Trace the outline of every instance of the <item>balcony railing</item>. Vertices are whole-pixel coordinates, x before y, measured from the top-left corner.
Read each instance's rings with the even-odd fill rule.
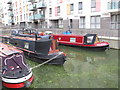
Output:
[[[7,21],[10,23],[14,23],[14,20],[10,19],[12,20]]]
[[[46,6],[45,2],[40,2],[38,3],[37,4],[37,8],[39,9],[46,8]]]
[[[32,11],[36,11],[37,10],[36,5],[31,5],[30,7],[29,5],[29,10]]]
[[[45,17],[45,15],[37,14],[35,14],[35,19],[44,19]]]
[[[112,11],[110,10],[116,11],[120,10],[120,0],[119,2],[115,1],[117,2],[108,2],[108,10],[109,10]]]
[[[31,20],[36,20],[45,19],[45,15],[37,14],[33,15],[32,15],[28,18]]]
[[[54,23],[51,27],[50,25],[49,28],[54,29],[54,28],[61,29],[63,28],[63,24]]]
[[[28,0],[28,2],[35,3],[36,3],[36,0]]]
[[[9,5],[8,10],[12,11],[14,9],[10,6]]]
[[[29,16],[29,20],[33,20],[34,19],[34,15],[30,15],[32,16]]]
[[[14,15],[11,11],[9,14],[10,17],[13,17]]]
[[[7,4],[12,4],[12,1],[10,0],[8,0]]]

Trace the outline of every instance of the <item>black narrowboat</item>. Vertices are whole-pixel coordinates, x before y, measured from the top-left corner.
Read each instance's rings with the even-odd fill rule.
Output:
[[[63,65],[66,60],[65,57],[66,59],[66,54],[60,51],[58,48],[57,40],[50,38],[50,36],[37,37],[36,35],[30,36],[32,35],[19,34],[21,35],[15,36],[2,36],[2,41],[5,43],[9,43],[15,46],[19,49],[24,51],[27,56],[28,54],[28,57],[37,62],[40,63],[46,62],[46,61],[51,59],[53,58],[55,58],[46,64],[48,64]]]

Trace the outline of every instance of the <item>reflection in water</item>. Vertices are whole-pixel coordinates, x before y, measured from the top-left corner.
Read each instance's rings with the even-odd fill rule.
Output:
[[[61,51],[65,52],[67,55],[67,60],[63,66],[45,65],[34,70],[33,71],[35,78],[35,80],[31,88],[117,88],[118,86],[118,57],[118,50],[113,50],[111,49],[107,51],[103,52],[98,52],[83,50],[78,48],[72,47],[60,46]],[[37,65],[39,64],[31,61],[28,61],[31,66],[31,67]]]

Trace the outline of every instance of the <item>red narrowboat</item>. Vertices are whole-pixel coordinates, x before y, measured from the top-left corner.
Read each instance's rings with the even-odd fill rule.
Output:
[[[33,81],[33,75],[31,70],[26,63],[25,60],[23,52],[11,46],[5,45],[7,44],[0,43],[0,58],[2,65],[1,64],[2,68],[2,85],[7,88],[20,88],[29,87]]]
[[[84,36],[76,35],[71,35],[73,34],[68,35],[62,34],[53,34],[54,39],[58,39],[57,40],[60,44],[74,46],[84,47],[85,48],[95,50],[107,50],[105,49],[109,48],[109,43],[107,42],[103,42],[105,41],[101,42],[99,40],[97,34],[88,34]]]

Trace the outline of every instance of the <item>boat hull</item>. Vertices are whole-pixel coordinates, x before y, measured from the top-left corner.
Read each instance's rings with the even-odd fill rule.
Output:
[[[58,55],[58,53],[57,54],[52,54],[52,55],[46,56],[46,58],[39,57],[37,54],[29,53],[28,52],[25,52],[25,54],[27,58],[31,59],[31,60],[39,63],[42,63],[45,62],[53,58],[55,59],[51,60],[51,61],[45,64],[50,64],[50,65],[63,65],[65,63],[66,60],[66,55],[63,53],[61,55]],[[55,56],[56,58],[54,58]],[[58,55],[58,56],[57,55]],[[57,57],[56,57],[57,56]]]
[[[3,48],[0,51],[0,59],[2,60],[1,64],[2,62],[2,77],[1,75],[2,83],[3,87],[10,88],[18,88],[29,87],[33,81],[33,75],[31,70],[27,64],[26,63],[24,56],[23,51],[19,50],[16,48],[12,46],[6,44],[0,43],[0,48]]]
[[[57,34],[53,34],[54,39],[57,39],[59,43],[59,44],[72,46],[80,47],[84,49],[97,50],[99,51],[100,50],[104,51],[109,48],[109,43],[107,42],[103,42],[105,41],[101,42],[99,41],[97,35],[95,34],[88,34],[84,36],[75,35],[71,35]]]
[[[17,88],[23,88],[30,87],[30,86],[32,83],[34,79],[34,77],[32,75],[29,79],[23,82],[18,83],[14,83],[10,82],[12,83],[8,82],[10,83],[3,81],[2,82],[3,87],[8,88],[14,88],[12,89]],[[7,80],[11,80],[12,81],[11,79],[7,79]],[[17,79],[16,80],[17,82]],[[13,79],[13,81],[14,81],[14,80]]]
[[[109,45],[101,46],[90,46],[78,45],[67,44],[59,43],[61,45],[67,46],[76,47],[82,49],[89,50],[100,51],[104,51],[108,49],[109,49]]]
[[[43,44],[45,45],[42,45],[44,42],[38,43],[34,41],[31,41],[30,43],[30,47],[32,48],[28,49],[25,49],[24,46],[21,45],[26,41],[19,39],[19,40],[8,38],[10,37],[6,38],[8,37],[2,37],[4,38],[3,41],[3,42],[7,42],[10,41],[8,42],[12,44],[17,47],[16,48],[21,50],[25,52],[23,53],[28,56],[27,57],[31,58],[30,59],[39,63],[42,63],[58,55],[60,53],[59,49],[57,52],[54,52],[50,54],[49,53],[51,42],[51,40],[49,39],[45,40],[50,42]],[[63,65],[66,60],[65,57],[66,59],[66,54],[63,53],[57,57],[49,62],[45,64],[61,65]],[[43,50],[39,52],[43,52],[41,53],[39,53],[39,54],[33,51],[37,51],[38,50]],[[19,41],[18,45],[20,46],[17,46],[15,45],[15,41]],[[41,47],[40,45],[44,46],[45,47]],[[47,50],[47,51],[44,50],[48,49]],[[44,51],[46,53],[43,53]]]

